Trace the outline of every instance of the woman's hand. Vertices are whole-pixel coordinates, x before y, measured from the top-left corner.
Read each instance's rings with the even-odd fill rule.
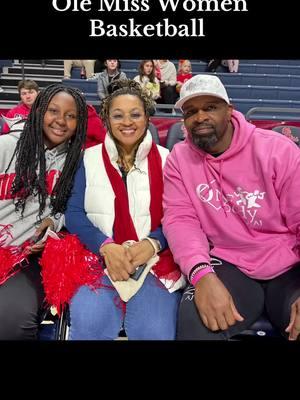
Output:
[[[138,242],[137,242],[128,247],[127,248],[128,257],[130,258],[134,268],[136,268],[141,265],[148,262],[150,258],[154,255],[154,249],[150,242],[147,240],[143,240]]]
[[[125,281],[129,279],[130,275],[135,271],[135,267],[133,266],[131,257],[127,250],[124,246],[113,243],[109,243],[102,246],[100,253],[104,258],[106,266],[110,276],[113,281]]]

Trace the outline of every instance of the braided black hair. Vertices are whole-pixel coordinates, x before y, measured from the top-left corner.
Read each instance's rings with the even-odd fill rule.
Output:
[[[13,184],[12,193],[16,198],[15,204],[16,208],[23,216],[27,198],[31,195],[38,195],[39,203],[39,212],[38,217],[41,218],[45,208],[48,195],[46,181],[46,170],[45,149],[43,128],[44,118],[49,103],[53,97],[60,92],[65,92],[69,94],[74,98],[77,109],[77,125],[75,133],[71,138],[68,147],[66,158],[62,172],[52,191],[50,202],[51,214],[56,215],[65,211],[67,200],[71,190],[75,173],[80,159],[80,153],[85,141],[87,126],[87,107],[86,102],[81,92],[77,88],[68,87],[59,83],[50,85],[40,92],[33,105],[26,121],[15,151],[16,161],[16,165],[15,169],[16,175]]]

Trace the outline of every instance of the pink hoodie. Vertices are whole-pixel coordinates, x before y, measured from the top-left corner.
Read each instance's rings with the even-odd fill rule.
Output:
[[[163,230],[175,259],[187,276],[192,267],[200,262],[210,262],[210,255],[218,257],[238,266],[241,271],[252,278],[269,279],[281,274],[289,269],[291,265],[299,261],[300,183],[300,152],[298,147],[289,139],[273,131],[260,129],[247,122],[241,113],[234,111],[232,118],[234,129],[232,142],[228,150],[216,158],[194,146],[189,137],[183,142],[176,145],[167,160],[164,170],[165,177]]]

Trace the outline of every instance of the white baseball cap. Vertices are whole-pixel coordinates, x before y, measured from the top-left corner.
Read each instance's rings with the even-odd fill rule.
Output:
[[[174,107],[181,109],[184,103],[190,99],[195,97],[207,95],[214,96],[223,99],[226,103],[230,104],[230,102],[225,88],[221,81],[218,77],[214,75],[203,74],[199,74],[194,76],[183,84],[180,91],[180,98],[176,103]]]

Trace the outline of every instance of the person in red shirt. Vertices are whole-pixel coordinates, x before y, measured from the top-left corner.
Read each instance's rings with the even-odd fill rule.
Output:
[[[19,120],[26,119],[37,96],[39,92],[39,87],[36,82],[32,80],[27,79],[19,82],[18,85],[18,91],[20,96],[21,102],[15,107],[8,111],[5,117],[8,118],[14,118],[19,117]],[[10,129],[9,124],[5,123],[2,129],[2,133],[8,133]]]
[[[93,106],[88,104],[87,106],[88,112],[88,121],[86,139],[85,148],[88,148],[93,146],[104,142],[104,139],[106,134],[106,130],[102,121],[98,114]]]
[[[183,84],[184,83],[188,80],[192,78],[192,69],[191,64],[189,60],[179,60],[178,69],[177,79],[176,90],[177,93],[180,93],[181,88]]]

